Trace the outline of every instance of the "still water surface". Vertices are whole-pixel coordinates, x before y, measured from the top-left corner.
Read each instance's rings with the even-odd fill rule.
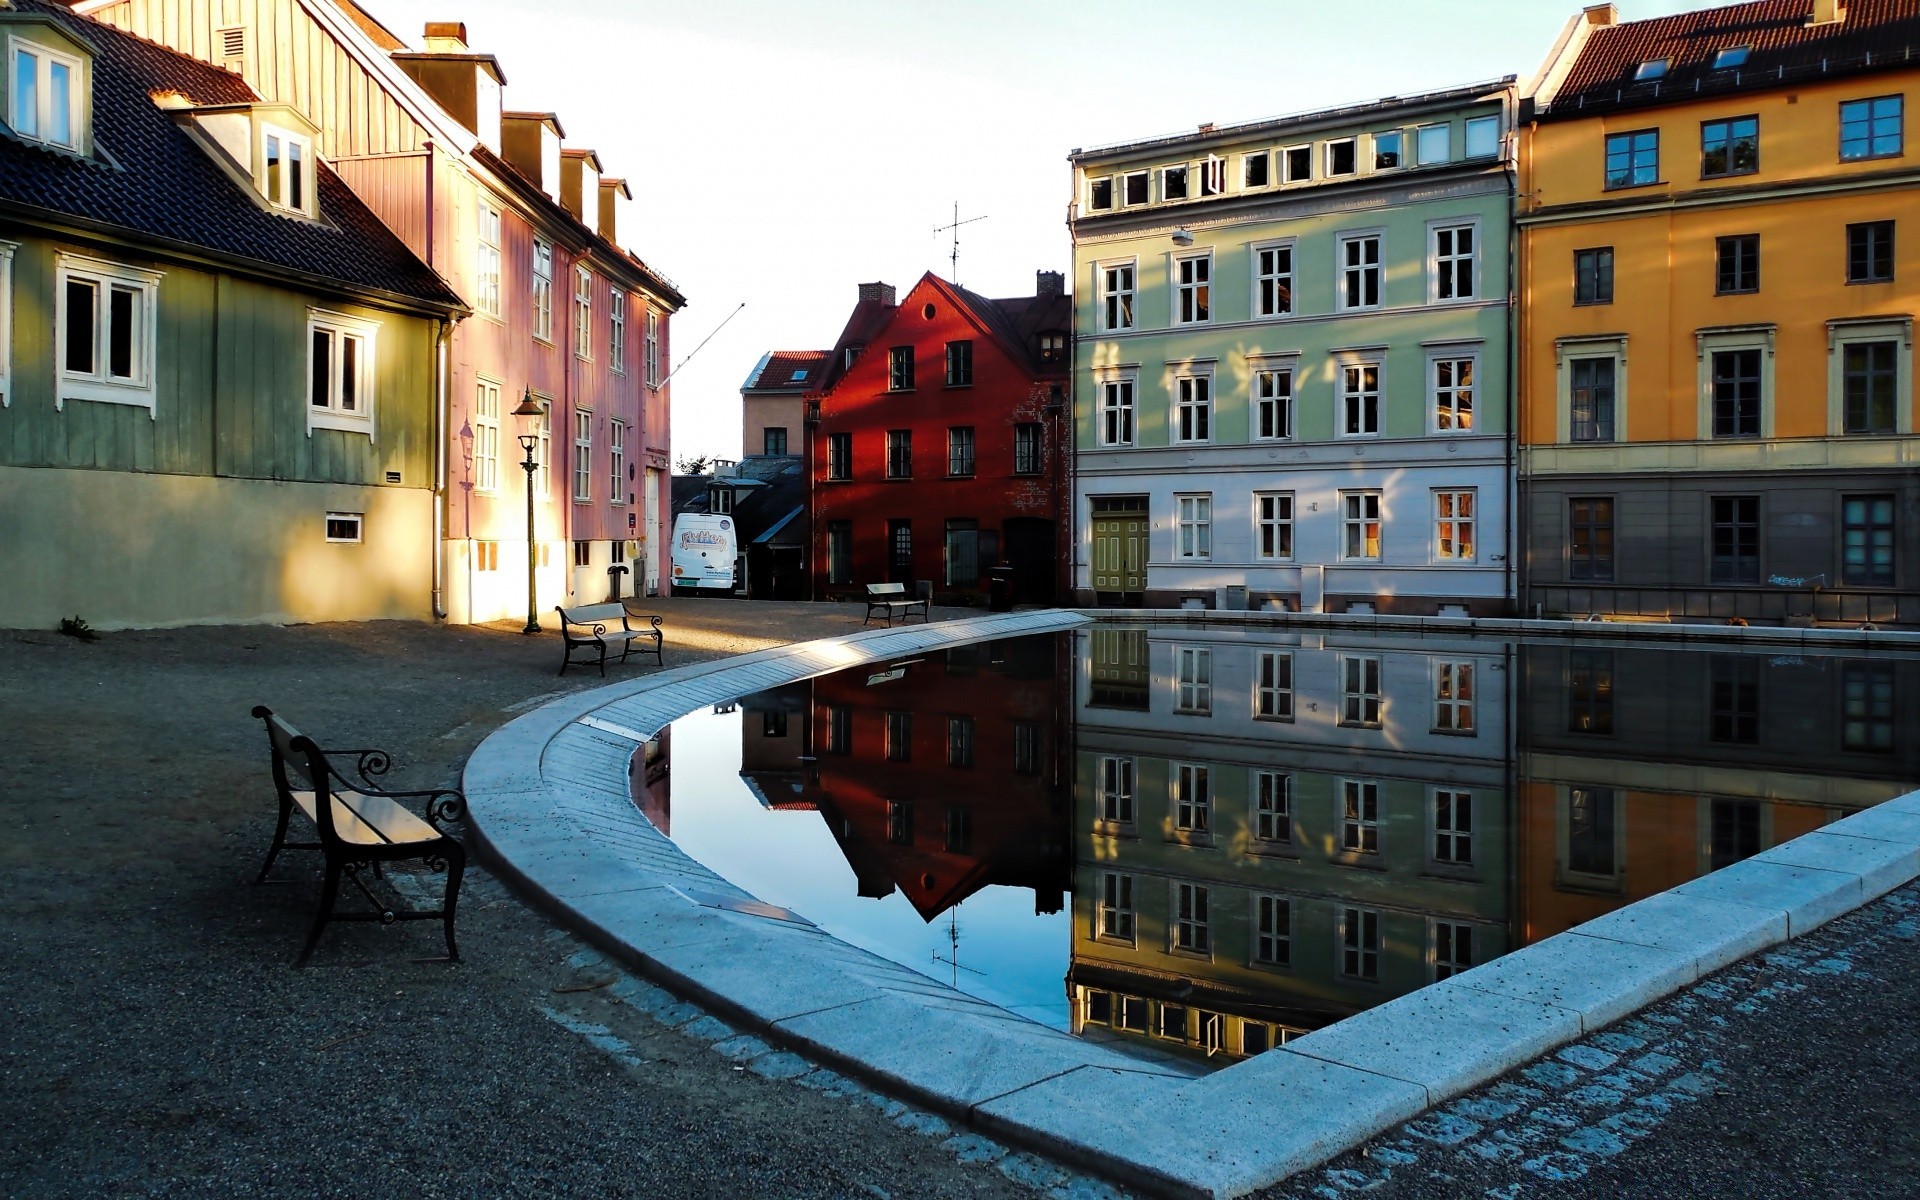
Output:
[[[1920,786],[1920,657],[1851,658],[1475,639],[1291,634],[1265,627],[1096,628],[966,646],[814,678],[683,717],[656,746],[638,803],[689,854],[756,896],[799,913],[842,939],[1057,1028],[1224,1065]]]

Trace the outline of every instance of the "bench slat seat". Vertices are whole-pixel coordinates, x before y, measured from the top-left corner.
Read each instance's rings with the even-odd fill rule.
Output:
[[[395,801],[381,796],[370,796],[351,791],[342,791],[332,795],[332,817],[336,833],[344,841],[361,845],[400,845],[437,840],[441,832]],[[315,792],[295,790],[293,796],[294,802],[309,819],[317,822]]]
[[[620,662],[624,662],[638,642],[640,653],[654,653],[657,665],[663,666],[663,619],[660,615],[631,612],[620,600],[571,608],[556,606],[563,642],[563,662],[559,674],[564,676],[568,667],[575,663],[574,653],[578,650],[591,654],[604,678],[608,653],[617,648]],[[649,622],[646,626],[635,628],[635,619]]]
[[[887,626],[891,626],[896,615],[906,624],[917,611],[923,624],[928,620],[928,600],[926,596],[909,594],[902,582],[895,581],[865,584],[867,613],[863,626],[879,616],[884,618]]]
[[[455,789],[404,791],[376,786],[391,764],[382,750],[333,751],[334,759],[355,761],[350,779],[318,745],[262,705],[251,710],[266,726],[279,811],[274,838],[255,883],[264,883],[279,853],[285,849],[320,850],[325,860],[319,909],[297,963],[306,963],[327,923],[334,920],[393,922],[430,919],[442,921],[449,962],[460,961],[454,930],[457,902],[465,864],[464,847],[441,826],[464,816],[465,797]],[[362,868],[371,866],[376,877],[385,862],[415,860],[446,873],[447,883],[441,908],[428,911],[395,909],[368,887]],[[343,876],[374,904],[374,912],[335,912],[335,903]],[[318,839],[311,842],[288,841],[288,825],[297,811],[313,825]],[[406,806],[405,800],[422,803],[425,817]]]

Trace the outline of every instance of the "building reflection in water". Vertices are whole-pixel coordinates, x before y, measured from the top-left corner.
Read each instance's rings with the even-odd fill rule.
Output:
[[[1920,784],[1920,745],[1896,732],[1920,726],[1920,662],[1510,643],[1462,637],[1395,638],[1178,624],[1150,629],[1102,628],[964,647],[798,683],[741,700],[741,776],[765,808],[818,810],[865,897],[902,894],[928,923],[991,884],[1032,890],[1034,913],[1057,913],[1071,894],[1071,945],[1061,947],[1068,1026],[1076,1033],[1222,1066],[1769,847]],[[664,769],[652,802],[665,808]]]

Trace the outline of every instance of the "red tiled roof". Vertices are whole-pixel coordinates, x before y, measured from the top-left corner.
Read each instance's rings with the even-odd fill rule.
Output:
[[[752,378],[748,380],[743,390],[766,390],[783,389],[806,390],[818,386],[825,366],[831,359],[831,351],[773,351],[765,356]]]
[[[1809,79],[1920,64],[1920,0],[1848,0],[1842,21],[1809,26],[1814,0],[1760,0],[1596,29],[1542,116],[1571,117],[1600,110],[1670,103],[1691,97],[1789,85]],[[1715,70],[1712,62],[1720,51],[1745,46],[1749,54],[1740,66]],[[1635,81],[1640,63],[1668,60],[1666,75],[1658,80]]]

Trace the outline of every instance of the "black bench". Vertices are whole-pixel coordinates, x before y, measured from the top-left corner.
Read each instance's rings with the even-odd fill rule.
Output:
[[[910,595],[902,582],[866,584],[867,615],[862,625],[870,623],[876,616],[883,616],[890,628],[896,615],[906,624],[916,611],[924,624],[928,619],[929,600],[923,595]]]
[[[657,665],[663,666],[663,646],[662,617],[658,615],[631,613],[622,602],[612,601],[569,609],[557,605],[555,610],[560,616],[563,641],[563,663],[559,674],[564,675],[568,667],[574,664],[575,650],[585,650],[597,656],[598,666],[604,678],[608,653],[617,646],[620,652],[618,662],[624,662],[637,641],[642,643],[641,652],[655,653]],[[650,626],[636,629],[632,623],[634,617],[650,622]],[[643,644],[651,641],[651,651]]]
[[[282,849],[318,849],[325,855],[325,869],[319,911],[297,962],[305,964],[328,921],[442,920],[449,961],[460,961],[455,938],[455,912],[465,864],[464,848],[441,827],[464,816],[466,798],[456,789],[400,791],[379,788],[375,782],[390,769],[391,757],[381,750],[335,750],[332,755],[356,757],[353,780],[342,773],[322,749],[264,706],[255,706],[251,714],[265,723],[272,759],[272,774],[280,808],[274,839],[255,883],[263,883]],[[368,866],[377,877],[385,862],[418,860],[448,875],[442,907],[432,911],[398,910],[374,894],[361,873]],[[375,912],[334,912],[343,873],[375,905]],[[316,842],[287,841],[288,823],[296,808],[311,821],[319,836]],[[424,802],[425,820],[398,802],[405,798]]]

